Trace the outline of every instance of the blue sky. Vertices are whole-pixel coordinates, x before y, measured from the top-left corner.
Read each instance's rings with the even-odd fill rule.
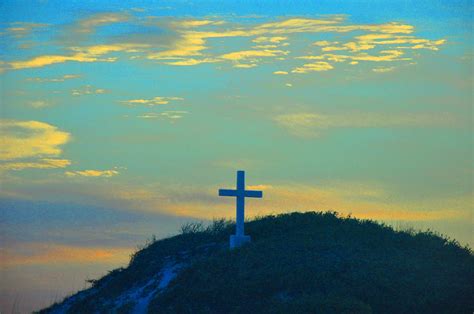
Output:
[[[82,287],[85,278],[94,278],[115,267],[126,265],[130,253],[154,233],[160,238],[175,233],[182,221],[234,217],[233,201],[217,198],[217,188],[233,186],[237,169],[247,170],[247,184],[264,190],[264,200],[248,201],[247,216],[293,211],[334,210],[357,217],[384,221],[398,227],[431,228],[472,246],[473,145],[472,140],[472,7],[469,1],[135,1],[2,1],[0,8],[0,82],[1,86],[0,137],[0,198],[3,256],[0,310],[9,312],[16,297],[25,310],[39,307]]]

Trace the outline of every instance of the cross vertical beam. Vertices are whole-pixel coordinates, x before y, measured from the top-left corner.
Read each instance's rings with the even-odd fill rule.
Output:
[[[245,172],[243,171],[237,171],[237,180],[236,184],[237,188],[236,205],[236,236],[244,236],[244,219],[245,201],[245,197],[241,191],[245,191]]]

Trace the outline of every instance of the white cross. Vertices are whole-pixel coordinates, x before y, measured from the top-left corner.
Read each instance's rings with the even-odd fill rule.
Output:
[[[235,190],[229,189],[219,189],[219,196],[229,196],[236,197],[236,234],[230,236],[230,247],[232,248],[240,246],[246,242],[250,242],[250,236],[246,236],[244,233],[244,219],[245,201],[245,197],[258,198],[264,197],[262,191],[249,190],[245,190],[245,172],[240,170],[237,173],[237,187]]]

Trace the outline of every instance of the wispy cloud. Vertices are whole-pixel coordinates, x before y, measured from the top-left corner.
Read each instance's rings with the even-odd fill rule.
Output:
[[[356,217],[364,219],[373,219],[389,221],[424,221],[459,219],[465,219],[469,217],[472,199],[470,196],[459,196],[426,200],[415,200],[411,201],[395,200],[395,195],[375,184],[351,182],[326,182],[322,185],[284,184],[266,184],[258,186],[250,186],[254,189],[263,189],[265,196],[265,202],[260,202],[256,200],[250,201],[246,209],[249,216],[284,213],[289,210],[301,212],[319,210],[334,210],[344,214],[351,214]],[[149,194],[142,193],[142,204],[148,204],[151,208],[159,206],[169,213],[177,215],[211,219],[215,217],[231,217],[235,215],[232,201],[221,198],[216,200],[217,187],[198,190],[189,194],[181,192],[167,191],[173,195],[171,203],[165,195],[159,196],[153,193]]]
[[[172,97],[164,96],[157,96],[150,99],[133,99],[125,101],[121,101],[121,102],[131,106],[142,105],[150,106],[165,105],[169,104],[171,102],[184,100],[184,98],[180,97],[170,96]]]
[[[61,156],[62,152],[61,146],[69,142],[71,137],[69,133],[58,130],[58,128],[49,124],[37,121],[0,120],[0,171],[13,170],[17,171],[27,169],[43,169],[64,168],[71,164],[70,160],[57,158]]]
[[[39,77],[27,78],[27,81],[42,83],[49,82],[63,82],[67,80],[80,78],[81,76],[79,75],[71,74],[67,74],[60,77],[54,78],[43,78]]]
[[[32,107],[38,109],[46,107],[51,106],[51,103],[47,101],[43,100],[35,100],[37,101],[32,101],[27,104]]]
[[[70,165],[72,161],[65,159],[42,158],[32,162],[25,161],[19,162],[12,162],[4,163],[0,164],[0,170],[15,170],[15,171],[27,169],[45,169],[64,168]]]
[[[181,66],[192,66],[205,63],[212,63],[221,62],[222,60],[215,58],[205,58],[201,59],[187,58],[182,58],[175,61],[166,62],[164,63],[168,65]]]
[[[121,13],[117,13],[113,12],[111,13],[98,13],[82,19],[73,25],[72,31],[79,34],[89,34],[95,31],[99,27],[118,23],[127,22],[130,18],[129,14]]]
[[[378,73],[392,72],[395,68],[396,67],[375,67],[377,68],[373,68],[372,71]]]
[[[22,244],[22,251],[15,249],[7,249],[2,251],[2,265],[6,267],[15,267],[25,265],[35,265],[68,264],[102,263],[119,262],[125,263],[128,260],[133,248],[127,247],[96,247],[70,246],[59,244],[35,243]]]
[[[171,37],[171,40],[146,40],[147,34],[135,34],[129,37],[124,35],[120,42],[97,45],[82,46],[68,45],[66,49],[69,53],[42,55],[25,60],[7,62],[5,67],[12,70],[39,67],[68,62],[116,62],[122,53],[136,53],[130,58],[139,59],[144,58],[172,66],[192,66],[211,63],[227,63],[236,68],[251,68],[257,66],[262,62],[283,62],[287,60],[310,59],[318,61],[295,66],[289,72],[297,74],[332,70],[336,68],[335,63],[346,62],[356,65],[361,62],[383,62],[408,61],[415,57],[409,50],[427,49],[435,51],[447,41],[443,39],[431,40],[414,36],[415,28],[411,25],[394,22],[378,24],[351,24],[345,16],[330,15],[322,18],[292,18],[262,23],[231,23],[218,19],[154,19],[150,17],[146,23],[146,27],[166,30],[166,38]],[[98,27],[118,23],[125,23],[129,26],[141,23],[128,14],[118,13],[101,13],[79,20],[68,31],[78,35],[92,35]],[[332,37],[337,34],[338,41],[322,40],[313,43],[311,53],[301,56],[297,50],[286,49],[294,39],[302,33],[322,33]],[[248,43],[233,51],[218,50],[209,42],[217,40],[230,40],[234,38],[248,39]],[[112,42],[104,39],[103,42]]]
[[[324,40],[326,41],[317,41],[313,43],[314,46],[318,46],[322,47],[331,45],[331,42]]]
[[[60,29],[56,39],[59,43],[65,46],[74,45],[92,41],[100,28],[122,23],[133,23],[133,16],[127,13],[121,12],[104,12],[102,13],[94,13],[78,19],[72,23],[64,26]]]
[[[159,113],[154,113],[154,112],[142,114],[137,116],[137,118],[146,119],[164,119],[173,121],[176,120],[180,119],[185,115],[189,113],[190,112],[184,111],[167,111]]]
[[[238,51],[225,54],[219,57],[226,60],[235,61],[240,61],[245,60],[256,61],[258,57],[259,58],[264,57],[270,57],[283,56],[289,53],[288,51],[278,50],[247,50],[243,51]]]
[[[260,36],[262,37],[258,37],[252,40],[255,43],[260,43],[258,44],[267,43],[279,43],[288,39],[288,37],[284,36],[278,36],[270,37]]]
[[[332,128],[384,128],[407,127],[456,127],[459,123],[459,119],[448,113],[398,113],[394,114],[386,113],[362,112],[358,112],[339,114],[322,114],[303,112],[301,113],[296,113],[277,115],[272,119],[281,127],[282,127],[295,136],[306,137],[315,137],[320,136],[323,131]]]
[[[296,57],[296,59],[315,60],[324,60],[329,61],[335,63],[351,61],[358,61],[381,62],[408,61],[412,59],[407,57],[402,57],[405,53],[401,50],[383,50],[377,55],[373,55],[366,53],[361,53],[353,55],[341,54],[325,54],[313,56],[304,56]]]
[[[403,193],[395,191],[379,182],[335,181],[328,181],[313,185],[293,182],[282,183],[266,181],[261,181],[262,185],[254,186],[249,182],[250,189],[264,189],[264,201],[256,200],[250,200],[246,209],[249,217],[293,211],[334,210],[344,214],[352,213],[356,217],[361,218],[397,221],[420,221],[468,219],[472,208],[472,194],[465,194],[414,199],[407,200]],[[225,182],[211,186],[176,184],[158,184],[142,183],[138,185],[120,183],[111,181],[108,185],[94,184],[67,186],[63,182],[48,188],[64,195],[70,195],[77,198],[98,200],[100,204],[110,207],[128,208],[148,212],[158,212],[178,216],[194,217],[202,219],[211,219],[215,217],[224,217],[231,218],[235,217],[235,205],[230,199],[217,197],[217,188],[228,185]],[[32,193],[41,193],[41,187],[36,186]]]
[[[220,20],[216,21],[212,20],[192,19],[186,19],[184,20],[179,20],[171,22],[171,26],[178,28],[185,28],[185,29],[189,28],[193,29],[197,27],[207,26],[212,25],[221,25],[225,24],[225,22]]]
[[[354,65],[360,62],[384,62],[407,61],[412,60],[413,56],[406,56],[405,50],[410,49],[414,50],[423,49],[437,51],[441,45],[446,43],[446,39],[434,40],[419,38],[412,35],[401,35],[405,32],[396,33],[387,32],[383,33],[371,33],[354,37],[352,41],[344,42],[336,41],[338,42],[320,41],[314,42],[313,46],[319,46],[322,54],[296,57],[297,59],[316,60],[323,60],[326,62],[338,63],[347,62]],[[391,71],[395,67],[378,67],[372,71],[381,73]],[[296,68],[291,72],[296,73],[306,73],[310,71],[303,71],[307,67],[311,67],[311,64],[306,64],[302,67]],[[343,50],[345,54],[337,53],[327,53],[330,52],[338,52]],[[370,50],[374,51],[370,53],[364,52]],[[386,47],[383,49],[376,49],[380,47]],[[390,49],[385,48],[390,46]]]
[[[290,72],[294,73],[300,73],[317,72],[326,71],[330,70],[334,68],[330,63],[322,61],[318,61],[320,62],[317,62],[305,64],[303,66],[295,68]]]
[[[107,178],[115,176],[119,174],[119,171],[115,170],[79,170],[77,171],[67,171],[66,170],[65,175],[69,177],[105,177]]]
[[[70,134],[60,130],[54,126],[43,122],[35,121],[0,120],[0,160],[9,160],[21,158],[26,158],[50,156],[59,156],[62,152],[61,146],[69,142],[71,138]]]
[[[136,52],[149,47],[149,44],[118,43],[117,44],[85,46],[86,47],[70,47],[71,53],[67,54],[61,54],[43,55],[31,58],[31,59],[20,61],[16,61],[8,62],[7,64],[10,69],[16,70],[21,69],[42,67],[54,64],[69,62],[113,62],[117,61],[117,57],[101,58],[101,56],[114,52],[124,52],[129,53]]]
[[[78,89],[74,89],[71,91],[71,95],[74,96],[79,96],[97,94],[104,94],[110,91],[107,91],[109,90],[98,88],[96,88],[90,85],[86,85]]]
[[[204,31],[189,30],[177,27],[179,36],[173,48],[161,52],[148,54],[149,59],[157,60],[170,65],[196,65],[204,63],[229,61],[236,62],[242,60],[249,59],[253,62],[236,67],[253,67],[259,64],[259,58],[280,56],[274,60],[281,61],[283,55],[290,55],[290,51],[275,48],[288,45],[294,35],[300,33],[308,33],[347,34],[355,32],[365,32],[369,34],[375,33],[388,38],[396,38],[406,44],[419,45],[434,48],[444,43],[444,39],[434,41],[418,38],[409,34],[414,33],[414,27],[410,25],[392,22],[381,24],[347,24],[344,16],[329,16],[321,19],[296,18],[223,30],[218,28]],[[322,52],[345,50],[352,53],[360,53],[356,55],[320,55],[302,56],[309,58],[313,57],[327,63],[348,61],[355,65],[360,61],[385,62],[409,60],[410,58],[397,58],[405,53],[401,51],[407,47],[399,47],[398,42],[397,46],[372,54],[361,53],[362,51],[374,49],[379,45],[388,45],[390,42],[376,42],[359,36],[355,38],[341,38],[347,42],[317,41],[313,46],[322,48]],[[208,44],[208,40],[219,38],[224,39],[234,37],[250,37],[252,42],[259,45],[249,49],[216,55]],[[306,73],[324,70],[330,70],[335,68],[332,63],[323,67],[317,62],[300,66],[294,69],[292,73]]]
[[[19,22],[12,22],[5,30],[7,35],[14,36],[12,37],[19,38],[23,38],[29,35],[35,31],[42,28],[49,26],[48,24],[41,23]]]
[[[434,40],[424,39],[409,35],[382,34],[368,34],[359,36],[354,37],[359,41],[352,44],[367,45],[406,45],[408,46],[398,48],[420,49],[439,50],[440,46],[446,43],[446,39]]]

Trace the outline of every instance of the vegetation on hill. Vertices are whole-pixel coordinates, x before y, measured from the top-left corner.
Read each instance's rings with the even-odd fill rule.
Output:
[[[171,259],[176,263],[186,265],[168,286],[154,295],[148,308],[148,313],[472,313],[474,309],[474,256],[472,250],[433,232],[396,231],[389,227],[376,222],[339,216],[335,213],[321,213],[311,212],[266,216],[246,223],[246,232],[252,236],[252,243],[233,251],[228,250],[228,237],[233,232],[234,225],[227,221],[216,221],[208,227],[198,224],[184,225],[180,235],[150,243],[147,247],[135,253],[127,269],[118,269],[94,283],[94,293],[71,306],[69,312],[76,313],[107,312],[107,300],[154,275]],[[125,313],[132,307],[124,305],[121,311]],[[44,311],[54,313],[54,306]]]

